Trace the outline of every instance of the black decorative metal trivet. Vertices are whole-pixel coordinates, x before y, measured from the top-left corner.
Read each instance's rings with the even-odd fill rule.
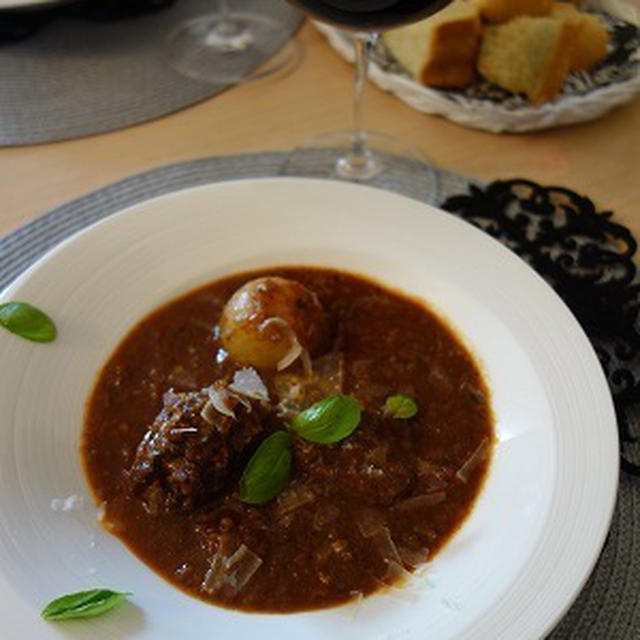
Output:
[[[497,239],[518,254],[548,282],[569,306],[592,342],[606,375],[613,395],[621,443],[621,466],[624,471],[640,477],[640,279],[633,260],[638,245],[629,229],[612,221],[612,211],[598,211],[591,200],[568,189],[560,187],[545,187],[527,180],[514,179],[494,182],[485,187],[471,186],[469,194],[452,196],[445,201],[443,208],[465,219]]]

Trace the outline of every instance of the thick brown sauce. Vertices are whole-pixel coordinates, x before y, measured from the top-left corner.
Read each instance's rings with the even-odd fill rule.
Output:
[[[102,369],[87,407],[82,454],[90,486],[105,512],[105,525],[139,557],[168,581],[197,597],[226,606],[254,611],[288,612],[331,606],[382,588],[389,579],[389,562],[381,552],[379,537],[362,535],[372,519],[386,526],[407,568],[434,555],[466,519],[487,473],[488,457],[476,466],[465,483],[455,475],[484,439],[494,440],[488,392],[476,363],[454,333],[421,304],[360,277],[327,269],[279,268],[225,278],[183,296],[146,317],[129,333]],[[200,389],[229,372],[229,361],[215,356],[219,348],[213,328],[228,297],[246,281],[264,274],[294,278],[316,292],[330,316],[334,336],[326,347],[344,355],[344,393],[352,393],[366,408],[356,433],[337,445],[309,445],[294,441],[293,486],[312,486],[316,498],[283,516],[280,499],[257,507],[241,504],[237,497],[237,478],[244,460],[220,497],[192,512],[149,514],[138,497],[127,491],[124,479],[145,433],[162,407],[162,396],[171,386],[178,391]],[[236,545],[244,543],[264,561],[241,592],[207,594],[200,588],[211,558],[211,542],[223,529]],[[399,392],[413,395],[421,410],[411,420],[393,420],[380,415],[386,396]],[[407,509],[403,500],[435,492],[447,495],[439,504]],[[265,377],[271,392],[274,380]]]

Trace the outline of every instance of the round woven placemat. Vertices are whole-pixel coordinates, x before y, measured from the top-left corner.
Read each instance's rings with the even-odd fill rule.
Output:
[[[57,20],[29,39],[0,47],[0,145],[19,145],[57,141],[99,133],[144,122],[183,108],[223,91],[227,86],[209,84],[184,77],[170,67],[165,57],[167,35],[180,21],[215,11],[215,0],[180,0],[168,9],[139,17],[110,22],[92,22],[81,20]],[[301,22],[301,15],[282,0],[232,0],[233,9],[260,12],[284,24],[289,38]],[[270,51],[276,53],[285,42],[273,41]],[[256,60],[247,60],[243,64],[256,66]]]
[[[199,159],[156,169],[131,177],[83,196],[44,215],[0,239],[0,291],[30,265],[50,249],[70,235],[103,218],[141,201],[180,189],[220,181],[281,175],[285,157],[283,153],[268,152],[256,154]],[[595,569],[580,595],[548,640],[637,640],[640,636],[640,478],[622,473],[618,499],[609,536]],[[454,172],[441,171],[440,176],[440,196],[443,200],[453,195],[468,192],[470,179]],[[401,191],[412,197],[420,197],[425,187],[404,182],[391,185],[382,182],[378,186]]]

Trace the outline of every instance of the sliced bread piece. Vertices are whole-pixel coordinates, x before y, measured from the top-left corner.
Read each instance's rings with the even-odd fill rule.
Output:
[[[456,0],[446,8],[428,19],[408,26],[386,32],[383,36],[384,43],[399,63],[409,71],[419,83],[431,86],[455,88],[466,86],[475,80],[477,58],[480,45],[481,23],[478,12],[474,5],[463,0]]]
[[[566,20],[572,27],[574,31],[572,39],[573,56],[571,70],[588,70],[604,59],[607,54],[609,39],[608,31],[597,16],[579,11],[572,4],[565,2],[559,2],[554,5],[551,16]]]
[[[478,63],[479,72],[488,80],[515,93],[525,93],[532,104],[539,104],[553,99],[561,90],[573,60],[571,42],[573,30],[567,21],[549,17],[525,17],[516,18],[504,24],[485,27]]]

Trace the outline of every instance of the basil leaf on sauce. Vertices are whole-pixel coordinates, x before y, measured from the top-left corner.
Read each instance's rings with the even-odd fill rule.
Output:
[[[33,306],[27,303],[21,302],[9,302],[0,305],[0,324],[11,332],[23,338],[37,342],[50,342],[54,340],[57,334],[57,329],[53,322],[44,312]]]
[[[249,461],[241,477],[239,485],[239,492],[240,500],[249,504],[262,504],[271,500],[281,493],[288,482],[291,472],[292,456],[290,436],[287,432],[281,430],[272,434],[262,442]]]
[[[92,589],[62,596],[52,601],[42,610],[41,615],[46,620],[58,621],[76,618],[82,618],[98,616],[112,609],[121,603],[131,594],[118,592],[107,589]]]
[[[350,395],[339,394],[330,396],[299,413],[293,420],[291,426],[294,431],[302,438],[315,443],[326,444],[336,443],[351,435],[360,422],[362,409],[357,400]]]
[[[395,419],[408,419],[414,417],[418,412],[418,405],[412,397],[402,394],[397,394],[386,398],[384,413],[388,416]]]

